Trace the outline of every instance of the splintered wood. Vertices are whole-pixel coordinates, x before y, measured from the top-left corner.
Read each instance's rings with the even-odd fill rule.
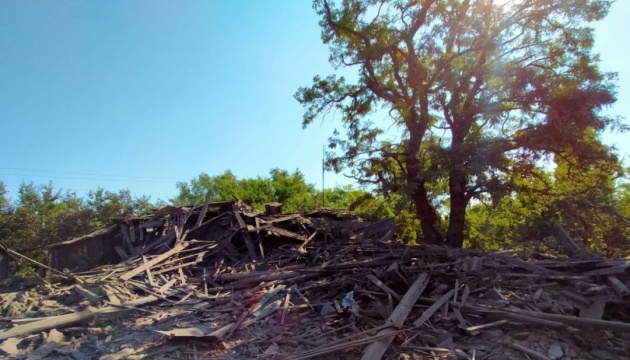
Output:
[[[323,210],[300,214],[281,214],[281,204],[272,204],[266,213],[259,213],[241,202],[209,202],[209,193],[202,207],[166,207],[146,216],[124,220],[112,233],[112,253],[120,253],[120,260],[88,269],[53,269],[6,248],[3,252],[49,272],[40,285],[6,284],[0,299],[4,317],[0,323],[0,355],[20,358],[55,359],[120,359],[124,358],[199,359],[395,359],[630,359],[630,313],[628,309],[630,278],[628,260],[560,260],[535,253],[536,260],[527,260],[510,251],[484,253],[431,246],[406,246],[395,242],[395,221],[389,219],[371,224],[339,211]]]

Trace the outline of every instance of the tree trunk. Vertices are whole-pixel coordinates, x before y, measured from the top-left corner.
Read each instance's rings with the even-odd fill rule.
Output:
[[[417,214],[420,220],[424,241],[431,243],[443,243],[443,237],[438,228],[438,217],[436,212],[428,197],[427,192],[423,185],[418,184],[412,195]]]
[[[449,225],[447,233],[447,244],[452,247],[457,248],[461,248],[463,245],[463,238],[464,234],[466,209],[468,201],[468,197],[466,195],[466,175],[464,171],[455,169],[450,171],[449,176],[450,208],[450,212]]]
[[[413,118],[408,121],[410,136],[407,146],[407,152],[405,162],[407,173],[407,184],[413,187],[411,196],[415,206],[417,215],[420,220],[424,241],[431,243],[444,243],[444,237],[438,228],[439,220],[438,215],[428,196],[422,177],[422,167],[418,155],[427,126],[429,122],[428,114],[429,114],[427,97],[421,97],[422,109],[421,115]]]

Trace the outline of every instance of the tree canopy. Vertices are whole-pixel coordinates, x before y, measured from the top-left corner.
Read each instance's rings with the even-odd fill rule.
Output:
[[[300,88],[294,96],[305,108],[303,123],[305,128],[317,118],[332,112],[339,115],[346,134],[336,132],[330,140],[327,164],[338,172],[346,169],[361,182],[375,184],[384,191],[395,191],[408,197],[414,205],[425,241],[448,243],[456,247],[462,247],[466,225],[466,210],[473,200],[499,199],[524,191],[559,162],[573,171],[600,171],[608,176],[620,169],[615,153],[600,143],[599,134],[609,129],[624,129],[618,118],[603,116],[601,110],[615,101],[614,74],[600,72],[597,56],[592,53],[594,38],[588,23],[605,17],[612,2],[604,0],[525,0],[504,2],[489,0],[342,0],[314,0],[314,6],[321,19],[322,39],[330,48],[330,61],[337,68],[357,69],[358,73],[353,81],[337,75],[315,76],[312,86]],[[382,135],[390,127],[398,128],[400,136],[393,140]],[[384,111],[388,116],[386,121],[375,121]]]
[[[0,244],[46,263],[45,254],[43,248],[47,245],[85,235],[97,230],[116,224],[120,219],[129,216],[145,214],[155,206],[147,196],[133,197],[128,190],[113,192],[99,188],[94,191],[89,192],[85,198],[78,196],[74,193],[55,189],[52,184],[38,186],[32,183],[22,183],[17,192],[15,200],[9,199],[4,183],[0,181]]]

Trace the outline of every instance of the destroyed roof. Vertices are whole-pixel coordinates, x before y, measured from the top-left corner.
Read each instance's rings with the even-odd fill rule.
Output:
[[[50,249],[62,246],[74,244],[97,236],[106,235],[114,232],[118,226],[115,225],[104,229],[97,230],[89,234],[79,237],[61,242],[53,243],[45,247],[48,249]]]
[[[248,216],[237,210],[195,210],[166,219],[164,233],[153,234],[138,226],[125,256],[129,259],[83,272],[71,273],[53,270],[53,284],[1,295],[0,305],[5,309],[0,350],[11,356],[37,355],[39,359],[118,358],[267,359],[382,359],[627,359],[630,342],[629,277],[630,260],[560,259],[536,253],[537,260],[523,260],[515,251],[481,252],[423,245],[407,246],[395,242],[395,220],[367,223],[355,218],[342,220],[327,212],[269,216],[262,214]]]

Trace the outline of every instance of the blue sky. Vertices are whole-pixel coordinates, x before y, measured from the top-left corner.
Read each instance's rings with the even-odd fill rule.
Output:
[[[308,1],[280,0],[252,1],[4,1],[0,4],[0,178],[13,193],[22,181],[47,183],[82,194],[99,186],[112,190],[128,188],[136,195],[149,194],[154,198],[166,198],[175,194],[175,181],[189,179],[202,172],[217,174],[229,168],[239,177],[266,175],[271,168],[300,169],[310,183],[321,184],[321,148],[337,124],[326,122],[301,130],[302,107],[292,98],[298,87],[308,85],[315,74],[331,74],[327,48],[321,43],[317,17]],[[620,0],[614,5],[608,18],[596,25],[596,51],[601,54],[603,70],[619,72],[619,102],[609,113],[628,117],[630,113],[630,43],[622,38],[630,32],[630,1]],[[606,136],[606,141],[619,147],[621,154],[630,155],[627,134]],[[350,183],[343,176],[327,174],[327,185]]]

